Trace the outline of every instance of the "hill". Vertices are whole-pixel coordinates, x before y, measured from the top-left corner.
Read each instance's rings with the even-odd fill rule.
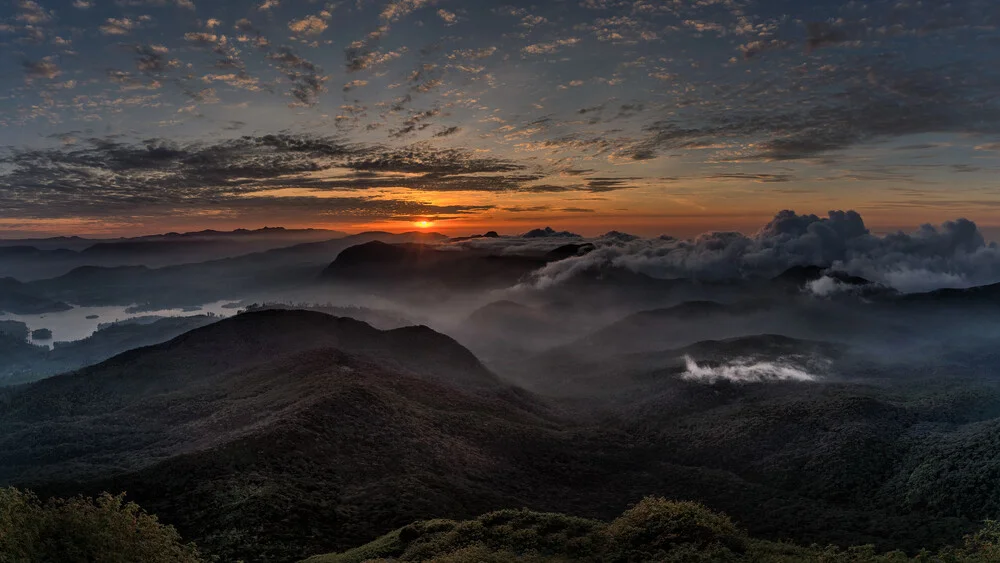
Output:
[[[15,279],[9,278],[0,278],[0,313],[7,312],[18,314],[37,314],[64,311],[73,308],[62,302],[50,299]]]
[[[61,238],[14,241],[0,241],[0,259],[3,263],[0,276],[7,275],[26,280],[32,280],[58,277],[80,266],[98,266],[107,267],[143,265],[152,268],[222,259],[305,243],[324,241],[346,237],[346,233],[317,229],[264,228],[256,230],[240,229],[226,232],[210,230],[186,233],[170,233],[129,238],[103,239]]]
[[[416,522],[385,535],[370,543],[342,553],[313,556],[302,563],[361,563],[365,561],[426,561],[443,563],[523,561],[533,563],[561,563],[567,561],[606,563],[647,561],[670,562],[714,561],[722,562],[791,563],[806,561],[822,561],[828,563],[904,563],[930,561],[961,563],[987,563],[1000,555],[1000,525],[990,521],[980,531],[966,536],[962,546],[945,548],[935,555],[928,553],[912,559],[902,552],[880,553],[871,546],[858,546],[843,550],[834,547],[804,546],[759,540],[750,536],[723,514],[715,513],[697,503],[668,501],[648,496],[609,523],[554,513],[541,513],[523,509],[496,511],[468,521],[438,520]]]
[[[260,295],[312,287],[325,267],[345,249],[372,240],[399,242],[438,240],[443,236],[430,233],[408,233],[398,234],[371,232],[326,241],[306,243],[224,259],[154,268],[143,266],[82,266],[58,277],[30,282],[24,285],[36,294],[81,305],[126,305],[137,304],[155,308],[167,308],[197,305],[221,300],[258,299]]]
[[[954,542],[1000,509],[1000,496],[992,487],[1000,409],[1000,381],[917,369],[887,376],[877,365],[853,373],[871,376],[861,381],[842,378],[834,368],[809,381],[775,379],[747,382],[685,378],[677,357],[689,354],[721,363],[749,353],[778,360],[792,353],[828,354],[828,345],[770,335],[701,343],[670,351],[669,366],[644,359],[626,374],[602,368],[592,374],[608,381],[586,411],[573,400],[547,399],[503,383],[458,343],[423,326],[381,331],[358,321],[304,311],[272,310],[244,314],[186,333],[168,342],[127,352],[94,366],[0,392],[0,484],[31,486],[45,496],[124,491],[209,553],[227,560],[283,561],[355,547],[418,519],[466,519],[498,509],[522,508],[608,520],[649,494],[697,501],[728,514],[751,533],[763,538],[850,545],[872,543],[880,549],[937,547]],[[539,374],[568,387],[579,384],[564,373]]]
[[[526,354],[535,354],[554,345],[563,343],[575,333],[576,326],[567,322],[570,315],[559,315],[550,308],[534,307],[508,300],[500,300],[480,307],[459,322],[452,332],[461,342],[486,360],[502,360],[511,356],[520,357]]]
[[[433,246],[412,243],[390,244],[379,241],[373,241],[346,249],[323,271],[322,278],[330,282],[399,288],[426,286],[437,288],[472,290],[508,287],[517,283],[522,277],[546,264],[546,259],[532,256],[498,255],[472,250],[441,250]]]
[[[47,491],[126,490],[193,538],[228,556],[287,559],[323,544],[328,549],[367,539],[372,530],[445,511],[482,511],[505,501],[486,482],[520,465],[522,456],[552,440],[553,425],[546,409],[528,395],[500,384],[473,356],[450,339],[420,326],[382,332],[358,321],[302,311],[267,311],[244,314],[188,333],[164,344],[135,350],[89,368],[0,392],[0,482],[46,485]],[[306,541],[311,526],[324,531],[324,537]],[[413,485],[421,495],[405,493]]]
[[[101,328],[85,339],[72,342],[55,342],[52,350],[26,342],[26,334],[4,334],[0,321],[0,350],[4,351],[0,356],[0,386],[24,383],[91,365],[132,349],[163,342],[191,330],[217,321],[217,318],[205,315],[194,315],[179,317],[169,317],[146,323],[128,322],[115,323]]]

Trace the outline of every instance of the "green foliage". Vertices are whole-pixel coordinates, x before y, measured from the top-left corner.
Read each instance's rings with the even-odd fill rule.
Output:
[[[434,520],[416,522],[392,532],[364,546],[339,554],[320,556],[310,559],[310,563],[357,563],[370,560],[388,559],[405,561],[540,561],[587,560],[600,550],[603,540],[601,533],[605,525],[598,521],[550,513],[540,513],[522,509],[495,511],[470,521]]]
[[[714,512],[697,503],[668,501],[661,498],[647,497],[609,524],[557,514],[517,510],[497,511],[469,521],[435,520],[417,522],[389,533],[366,545],[341,553],[312,557],[303,563],[388,563],[394,561],[423,561],[437,563],[562,563],[572,561],[584,562],[735,563],[797,563],[806,561],[818,563],[984,563],[1000,561],[1000,523],[989,521],[977,532],[966,537],[962,547],[944,549],[937,553],[923,551],[913,556],[900,551],[881,553],[872,545],[847,548],[813,546],[809,547],[752,539],[725,515]]]
[[[712,512],[700,504],[689,502],[673,502],[655,498],[646,498],[611,523],[606,530],[609,545],[606,560],[616,561],[719,560],[725,560],[745,550],[746,537],[727,516]],[[683,553],[673,553],[676,549]]]
[[[72,562],[105,563],[195,563],[204,561],[193,544],[184,544],[174,529],[159,522],[156,517],[145,512],[136,504],[124,501],[124,495],[115,496],[105,493],[95,499],[80,497],[64,500],[54,499],[42,504],[32,493],[12,488],[0,489],[0,563]]]

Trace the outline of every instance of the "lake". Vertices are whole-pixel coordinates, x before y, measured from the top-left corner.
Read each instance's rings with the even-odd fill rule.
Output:
[[[227,300],[202,305],[200,310],[194,311],[181,308],[144,311],[140,313],[127,313],[128,306],[76,307],[68,311],[30,315],[0,314],[0,320],[11,320],[23,322],[32,330],[46,328],[52,331],[54,337],[50,340],[30,340],[35,344],[51,347],[54,341],[73,341],[87,338],[95,332],[100,324],[109,323],[140,317],[158,316],[164,317],[192,316],[210,313],[223,317],[235,314],[237,310],[225,307],[234,301]]]

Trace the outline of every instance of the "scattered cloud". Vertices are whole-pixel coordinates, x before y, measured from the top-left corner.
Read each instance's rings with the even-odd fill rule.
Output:
[[[314,15],[310,15],[300,19],[291,21],[287,27],[294,33],[302,35],[318,35],[327,29],[328,25],[324,19]]]
[[[522,53],[529,55],[533,55],[552,54],[557,52],[566,47],[574,46],[580,43],[580,39],[573,37],[548,42],[529,45],[522,49]]]
[[[138,21],[126,17],[124,18],[108,18],[104,24],[100,26],[100,32],[105,35],[128,35],[139,25]]]
[[[49,80],[53,79],[60,75],[61,71],[57,65],[50,60],[43,60],[39,61],[24,61],[23,66],[27,80],[42,78]]]

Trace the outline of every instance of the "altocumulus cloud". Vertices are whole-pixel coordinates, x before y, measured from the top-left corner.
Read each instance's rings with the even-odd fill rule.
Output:
[[[299,208],[318,213],[387,217],[440,216],[486,210],[489,206],[437,206],[410,200],[389,199],[362,193],[377,188],[413,189],[422,192],[462,190],[499,191],[513,190],[539,177],[518,164],[500,159],[479,157],[459,149],[440,149],[425,145],[403,147],[351,144],[332,138],[285,135],[246,136],[214,143],[178,143],[154,138],[136,144],[112,138],[88,138],[58,148],[10,150],[0,158],[0,216],[17,218],[112,217],[154,215],[181,209],[193,211],[223,209],[234,213]],[[286,188],[305,188],[325,197],[276,197],[262,193]],[[321,191],[354,192],[346,197],[330,197]]]

